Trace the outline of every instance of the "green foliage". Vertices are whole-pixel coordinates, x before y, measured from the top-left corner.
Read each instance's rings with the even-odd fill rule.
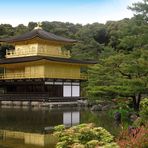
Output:
[[[100,145],[99,141],[97,140],[92,140],[88,142],[87,141],[86,146],[88,148],[93,148],[97,146],[95,145]]]
[[[59,131],[60,132],[64,130],[65,130],[65,126],[63,125],[57,125],[59,126],[55,126],[54,129],[55,131]]]
[[[132,112],[133,114],[134,110],[133,109],[129,107],[128,103],[124,101],[125,102],[121,102],[117,104],[117,108],[116,109],[112,109],[109,111],[109,115],[112,117],[114,117],[115,113],[117,112],[121,113],[121,117],[122,121],[124,121],[128,122],[129,120],[129,113]]]
[[[99,146],[99,147],[103,147],[108,148],[114,145],[115,148],[118,148],[118,146],[114,141],[113,137],[108,131],[101,127],[96,127],[92,124],[79,124],[81,125],[71,127],[71,128],[60,131],[62,130],[59,130],[54,132],[54,135],[58,136],[59,141],[56,146],[56,148],[71,148],[69,147],[76,148],[93,148]],[[60,129],[59,127],[55,129]]]
[[[28,27],[27,27],[22,24],[19,25],[13,29],[15,29],[14,33],[15,31],[15,35],[18,35],[26,33],[28,31]]]
[[[72,148],[85,148],[85,146],[81,144],[77,143],[74,143],[72,146]]]
[[[6,52],[6,50],[10,50],[15,48],[11,45],[1,45],[0,43],[0,59],[3,58],[5,58]]]
[[[14,27],[13,29],[12,25],[8,24],[1,24],[0,27],[0,38],[4,38],[9,37],[14,35]]]
[[[90,68],[89,72],[88,89],[88,94],[89,98],[97,98],[95,99],[104,98],[110,98],[112,99],[120,97],[125,97],[123,98],[132,97],[136,97],[140,94],[141,95],[147,95],[148,93],[148,49],[147,47],[142,49],[137,49],[128,54],[124,53],[117,53],[116,51],[116,54],[112,53],[112,55],[108,56],[108,55],[101,58],[100,57],[100,62],[94,66]]]
[[[148,98],[145,98],[141,101],[140,106],[140,113],[141,117],[145,119],[146,120],[148,120]]]
[[[137,18],[138,19],[142,19],[146,24],[148,21],[148,0],[143,0],[142,2],[134,3],[131,5],[133,6],[128,8],[132,10],[133,11],[137,13],[135,14]]]
[[[146,124],[147,121],[140,117],[138,117],[133,123],[132,125],[135,127],[140,127]]]
[[[143,125],[146,126],[148,126],[148,98],[146,98],[142,99],[142,101],[140,103],[140,112],[139,110],[140,117],[139,117],[135,120],[133,124],[135,127],[139,127]]]
[[[73,58],[84,59],[95,59],[97,60],[103,47],[102,47],[96,39],[97,38],[98,38],[96,34],[97,34],[98,31],[102,28],[103,24],[96,23],[89,25],[89,24],[84,26],[75,34],[75,38],[79,41],[80,41],[80,42],[76,44],[76,45],[72,47],[71,52],[72,52],[72,56]]]

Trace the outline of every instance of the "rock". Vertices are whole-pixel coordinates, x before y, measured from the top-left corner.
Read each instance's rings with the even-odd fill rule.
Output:
[[[120,112],[116,112],[114,115],[114,118],[117,126],[118,125],[121,123],[121,113]]]
[[[97,104],[94,102],[88,102],[87,105],[87,107],[92,107]]]
[[[1,104],[4,105],[12,105],[12,101],[1,101]]]
[[[134,114],[130,116],[130,120],[133,122],[139,117],[135,114]]]
[[[23,101],[22,104],[24,106],[29,106],[30,104],[30,102],[28,101]]]
[[[106,106],[107,105],[114,106],[116,104],[114,102],[108,101],[103,101],[105,102],[101,102],[101,105]]]
[[[86,100],[79,100],[77,101],[79,105],[79,106],[84,107],[88,106],[88,101]]]
[[[102,105],[99,104],[97,105],[92,106],[91,111],[102,111]]]
[[[14,101],[12,102],[14,106],[20,106],[21,105],[21,101]]]
[[[31,105],[34,106],[39,106],[40,103],[38,102],[31,102]]]
[[[110,109],[118,109],[118,105],[114,105],[110,107],[112,108]]]
[[[138,114],[134,112],[130,112],[128,115],[129,121],[133,122],[140,116]]]
[[[106,111],[110,109],[112,107],[110,105],[106,105],[102,107],[102,111]]]

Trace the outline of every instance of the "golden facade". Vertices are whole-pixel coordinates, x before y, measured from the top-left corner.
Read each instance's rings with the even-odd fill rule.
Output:
[[[94,64],[93,62],[83,61],[78,60],[70,58],[70,51],[61,49],[65,45],[76,43],[76,40],[69,39],[52,34],[45,31],[39,28],[20,36],[7,39],[0,39],[0,42],[5,42],[14,46],[14,49],[6,51],[6,56],[4,59],[0,59],[0,69],[1,67],[0,76],[0,99],[5,101],[14,100],[19,100],[24,101],[22,100],[39,101],[51,101],[50,97],[55,98],[60,97],[69,98],[74,98],[74,101],[81,96],[80,89],[80,85],[81,81],[87,79],[87,74],[81,73],[81,68]]]

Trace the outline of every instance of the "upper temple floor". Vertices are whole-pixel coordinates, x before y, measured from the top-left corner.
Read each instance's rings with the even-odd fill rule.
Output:
[[[70,39],[63,37],[61,37],[45,31],[41,29],[35,29],[30,32],[28,32],[22,35],[5,39],[0,39],[0,42],[7,42],[5,43],[14,45],[14,49],[12,50],[6,50],[6,58],[27,57],[25,56],[46,56],[55,57],[70,58],[70,51],[61,49],[64,45],[71,44],[76,42],[76,40]]]
[[[61,45],[55,44],[50,44],[46,41],[39,39],[35,38],[37,39],[32,39],[32,40],[19,43],[15,44],[15,49],[11,50],[6,50],[6,58],[24,57],[27,56],[45,56],[58,57],[69,58],[70,56],[70,51],[68,50],[63,50],[61,49]]]

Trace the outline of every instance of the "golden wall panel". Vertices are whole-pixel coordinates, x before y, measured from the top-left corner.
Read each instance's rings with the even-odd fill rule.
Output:
[[[29,65],[31,66],[26,66],[25,69],[25,77],[28,78],[44,78],[44,66],[42,65]]]
[[[70,78],[75,79],[80,78],[80,67],[79,65],[65,64],[61,63],[63,64],[51,63],[49,63],[45,65],[45,77],[50,78],[50,77],[61,78],[65,78],[63,79]]]
[[[54,62],[49,62],[42,60],[42,61],[26,63],[16,64],[9,65],[5,67],[5,69],[4,73],[0,75],[0,79],[16,79],[37,78],[51,78],[68,79],[85,79],[83,75],[83,78],[80,72],[81,65],[75,64],[62,63]]]

